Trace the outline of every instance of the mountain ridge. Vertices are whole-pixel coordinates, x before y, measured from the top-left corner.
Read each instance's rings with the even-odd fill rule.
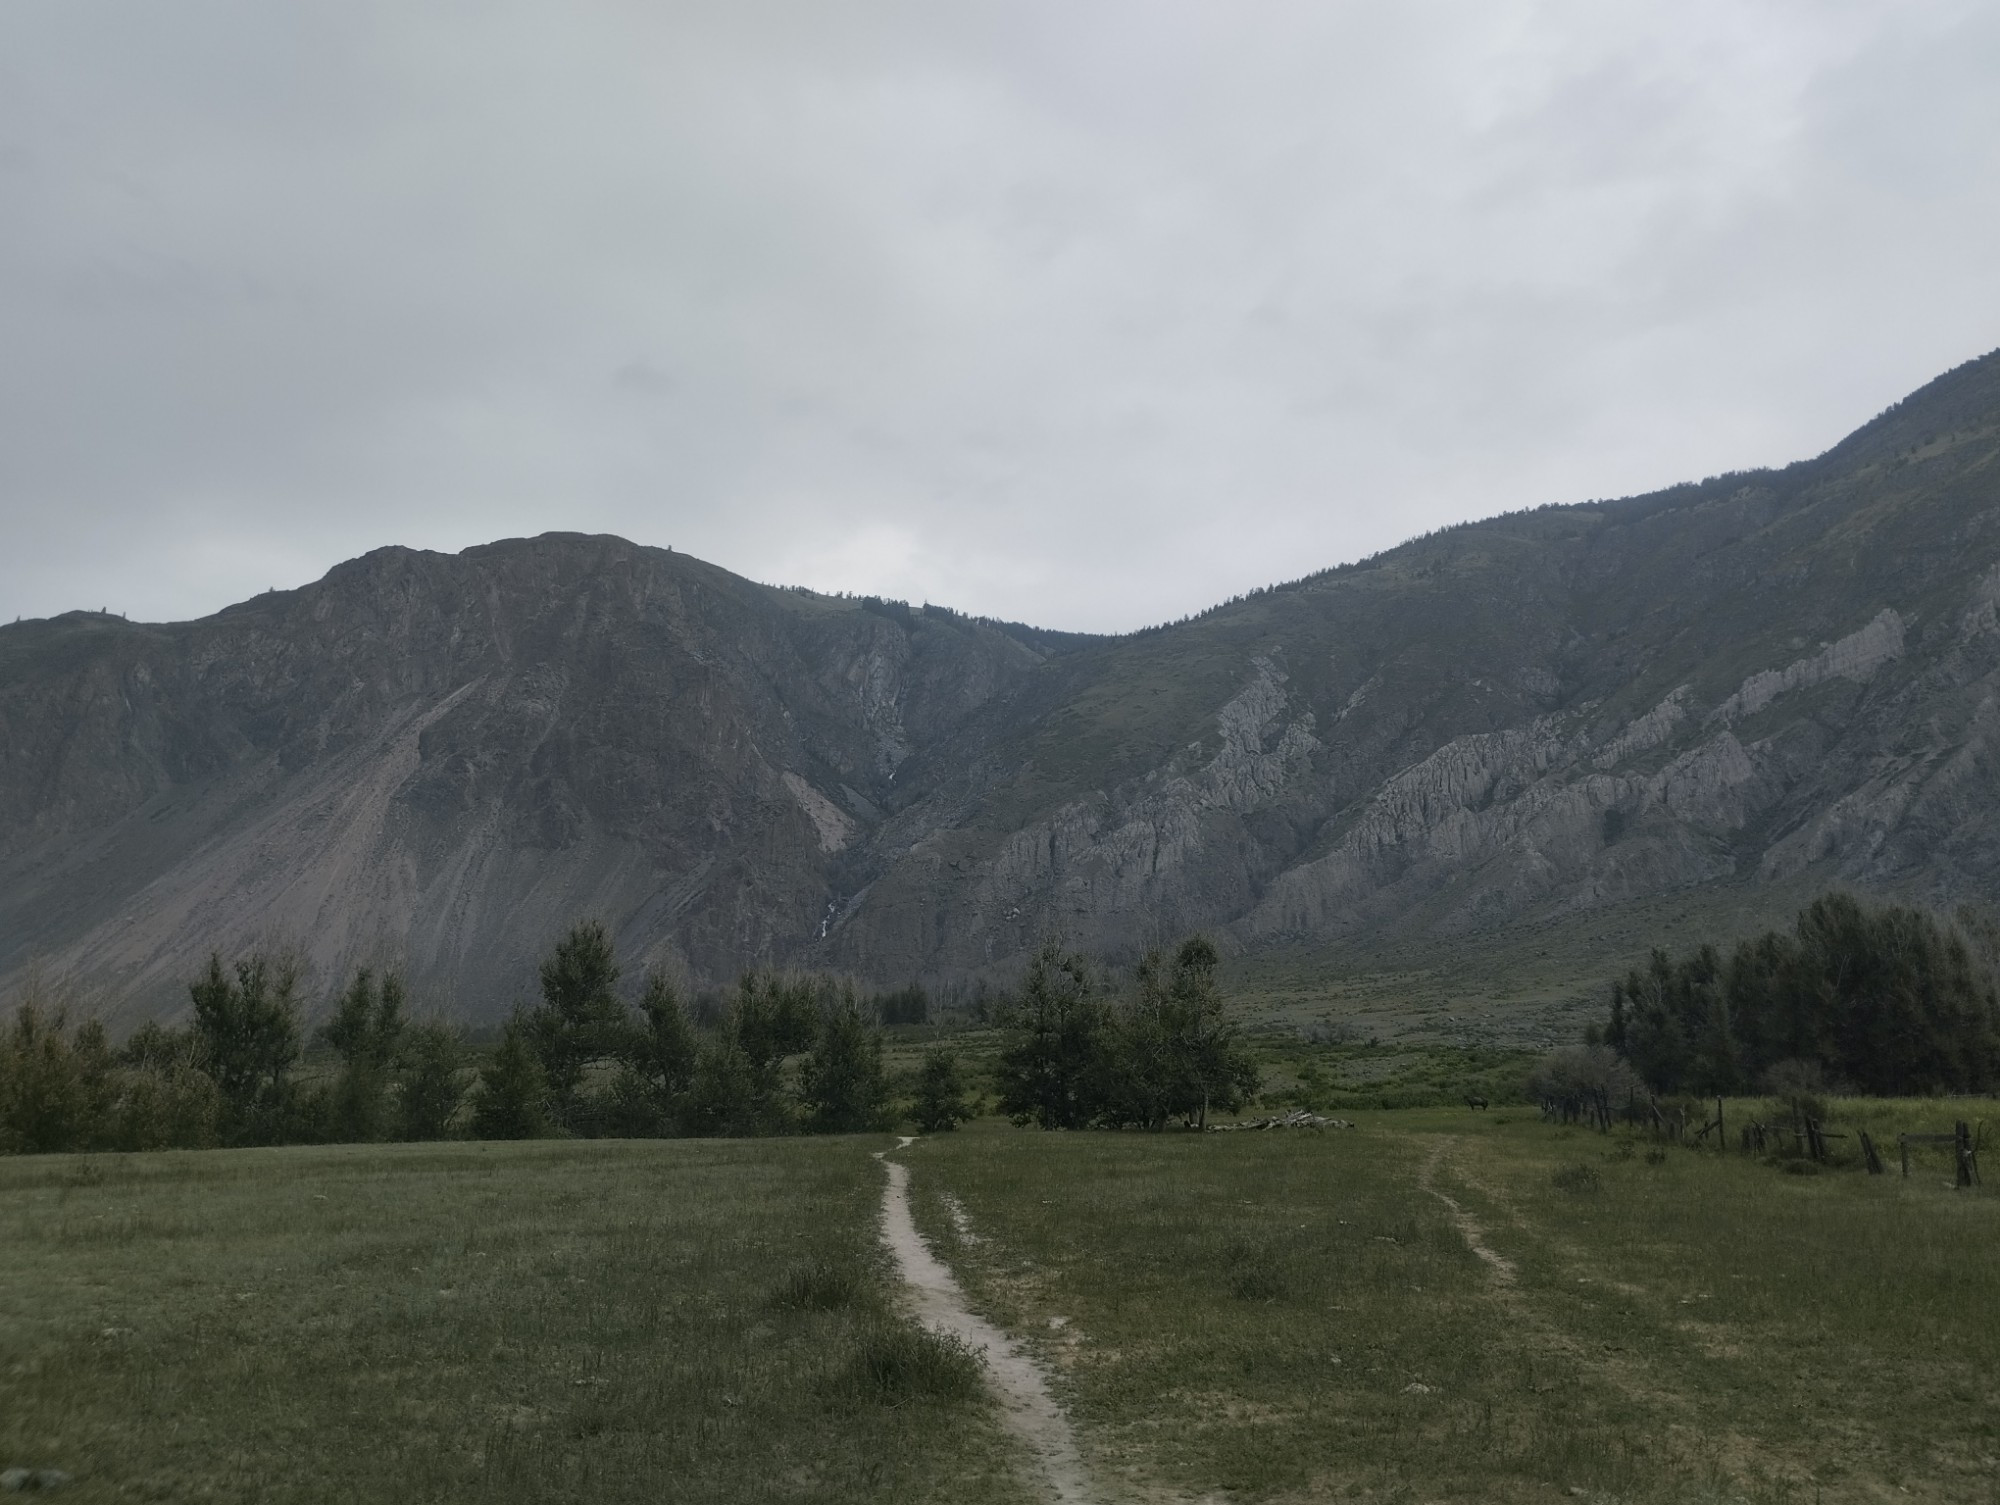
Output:
[[[1049,931],[1113,956],[1201,927],[1240,957],[1361,936],[1459,935],[1668,893],[1823,878],[1945,901],[2000,893],[2000,507],[2000,355],[1943,374],[1813,459],[1620,500],[1542,508],[1460,525],[1158,627],[1102,638],[750,582],[689,556],[580,533],[501,541],[450,555],[388,547],[192,623],[144,625],[82,612],[0,628],[0,978],[41,959],[137,1014],[173,1007],[178,980],[205,951],[289,935],[327,973],[390,954],[476,1018],[505,1009],[553,932],[584,912],[604,916],[628,959],[721,979],[752,961],[836,966],[882,982],[1004,972]]]

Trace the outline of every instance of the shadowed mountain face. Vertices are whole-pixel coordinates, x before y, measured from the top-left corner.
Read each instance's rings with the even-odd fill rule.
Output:
[[[1467,932],[1694,887],[1819,877],[1950,900],[2000,892],[2000,355],[1944,376],[1816,461],[1620,502],[1556,508],[1466,526],[1154,632],[1100,640],[759,586],[687,557],[604,538],[557,534],[444,556],[389,548],[197,623],[150,627],[82,613],[0,629],[0,974],[38,959],[114,999],[113,1017],[170,1010],[205,952],[287,938],[330,974],[367,959],[400,958],[419,982],[473,1017],[493,1017],[532,985],[533,960],[575,917],[605,917],[633,966],[672,957],[716,979],[758,960],[836,966],[885,982],[1006,968],[1048,931],[1114,955],[1201,926],[1243,952],[1378,936]]]

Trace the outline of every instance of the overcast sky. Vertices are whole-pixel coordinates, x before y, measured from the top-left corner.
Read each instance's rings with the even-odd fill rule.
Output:
[[[760,580],[891,594],[1065,628],[1127,629],[1384,547],[1438,524],[1525,506],[1615,495],[1816,453],[1915,385],[2000,343],[2000,6],[1989,0],[1358,3],[1129,0],[565,4],[4,0],[0,24],[0,620],[99,605],[152,620],[200,615],[388,542],[442,549],[553,529],[607,531],[684,550]]]

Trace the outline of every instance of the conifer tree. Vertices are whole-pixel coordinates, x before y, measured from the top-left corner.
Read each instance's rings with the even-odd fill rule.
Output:
[[[403,1075],[397,1106],[397,1138],[408,1141],[444,1139],[462,1098],[458,1078],[463,1052],[458,1034],[446,1024],[433,1021],[416,1025],[406,1032],[401,1055]]]
[[[389,1127],[388,1102],[392,1063],[405,1026],[405,995],[400,978],[391,972],[376,980],[370,968],[363,967],[337,1001],[331,1020],[320,1030],[320,1039],[337,1052],[343,1065],[332,1095],[332,1136],[346,1142],[370,1142],[386,1137]]]
[[[954,1130],[958,1123],[971,1119],[974,1115],[969,1105],[956,1054],[942,1046],[934,1046],[926,1051],[919,1069],[915,1099],[911,1116],[920,1133],[934,1133]]]
[[[214,1081],[220,1101],[220,1131],[224,1144],[271,1143],[284,1135],[292,1095],[290,1077],[299,1055],[300,1027],[296,996],[302,969],[294,958],[256,952],[226,970],[218,953],[212,953],[204,974],[189,985],[195,1034],[201,1046],[201,1066]]]
[[[631,1015],[615,990],[620,974],[608,932],[594,919],[574,925],[540,966],[541,1005],[526,1016],[525,1027],[546,1079],[550,1113],[559,1127],[580,1133],[592,1127],[583,1089],[589,1066],[619,1055],[627,1043]]]
[[[481,1074],[472,1129],[476,1138],[501,1140],[543,1137],[550,1132],[547,1080],[529,1038],[529,1028],[519,1012],[509,1018],[493,1055]]]
[[[821,1133],[855,1133],[883,1127],[887,1094],[880,1033],[865,1022],[851,991],[822,1015],[818,1037],[801,1073],[801,1092],[809,1131]]]

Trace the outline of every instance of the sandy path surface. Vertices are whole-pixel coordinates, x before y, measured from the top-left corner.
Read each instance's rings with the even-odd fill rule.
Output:
[[[1093,1498],[1067,1416],[1056,1403],[1038,1366],[1004,1332],[970,1311],[951,1271],[934,1256],[915,1227],[909,1200],[907,1167],[878,1153],[887,1171],[882,1213],[882,1237],[895,1259],[914,1316],[929,1329],[959,1338],[975,1350],[983,1350],[986,1378],[1000,1403],[1007,1426],[1024,1445],[1043,1484],[1046,1497],[1066,1505],[1089,1505]],[[905,1135],[897,1148],[906,1148],[913,1140]]]

